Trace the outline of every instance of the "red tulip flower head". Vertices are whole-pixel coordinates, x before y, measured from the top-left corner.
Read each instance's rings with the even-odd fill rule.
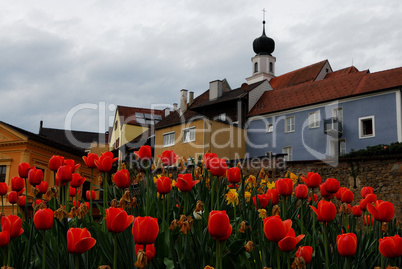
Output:
[[[93,153],[88,153],[88,156],[84,156],[82,157],[87,167],[92,169],[97,167],[95,163],[95,160],[99,160],[99,156],[97,154]]]
[[[303,184],[300,184],[296,186],[295,191],[295,196],[299,199],[307,199],[308,197],[308,189],[307,185]]]
[[[18,196],[18,206],[21,207],[25,207],[26,203],[26,196]]]
[[[200,180],[197,180],[193,181],[192,175],[188,173],[189,174],[179,174],[176,182],[175,185],[181,192],[190,192],[192,189]]]
[[[179,156],[175,154],[173,150],[166,150],[162,152],[162,156],[158,155],[157,156],[161,159],[163,167],[164,166],[170,166],[174,165],[179,158]]]
[[[147,262],[149,263],[154,257],[156,252],[154,244],[148,244],[150,245],[146,245],[146,250]],[[143,250],[143,245],[137,244],[135,246],[135,251],[136,255],[138,255],[138,251]]]
[[[0,247],[2,247],[7,246],[10,241],[10,235],[8,231],[4,231],[0,232]]]
[[[204,156],[204,165],[206,169],[210,169],[210,160],[213,158],[217,157],[217,154],[213,153],[206,153]]]
[[[19,177],[14,177],[12,178],[11,179],[11,188],[13,191],[17,191],[18,192],[25,188],[25,182],[23,178]]]
[[[42,181],[38,186],[37,184],[37,188],[39,192],[37,193],[41,194],[45,194],[47,192],[48,188],[48,182],[46,181]]]
[[[318,204],[318,209],[310,205],[310,206],[317,215],[317,217],[318,221],[323,222],[331,222],[335,219],[337,211],[335,205],[331,202],[326,201],[324,200],[320,200]]]
[[[71,166],[67,165],[62,165],[64,166],[60,166],[58,170],[57,169],[56,178],[63,184],[69,182],[72,180],[73,169]]]
[[[148,145],[143,145],[145,146],[141,146],[139,150],[134,152],[139,159],[144,160],[151,160],[152,158],[152,154],[151,147]]]
[[[33,168],[29,170],[28,176],[28,180],[30,184],[34,186],[38,185],[42,182],[43,178],[43,171],[40,169]]]
[[[279,202],[279,194],[277,190],[275,189],[268,189],[266,194],[269,195],[270,199],[271,201],[272,199],[272,205],[277,205]]]
[[[374,192],[373,188],[371,187],[363,187],[361,190],[361,195],[363,199],[366,198],[367,195],[369,194],[373,194]]]
[[[298,235],[296,238],[294,230],[291,228],[283,239],[278,242],[278,245],[281,251],[285,252],[289,252],[294,250],[295,249],[297,244],[299,243],[301,239],[303,239],[305,235],[304,234]]]
[[[143,217],[138,217],[134,218],[134,223],[132,228],[132,232],[134,240],[136,244],[146,245],[154,243],[158,235],[159,231],[159,227],[157,219],[147,216]]]
[[[300,245],[296,253],[296,257],[302,257],[304,259],[305,263],[306,264],[307,264],[311,263],[312,259],[313,248],[310,246],[306,246],[300,247]]]
[[[367,208],[370,213],[374,218],[375,220],[383,222],[389,222],[394,216],[394,205],[390,202],[387,201],[383,202],[379,200],[377,200],[374,207],[372,204],[367,204]]]
[[[73,188],[78,188],[82,186],[86,179],[79,174],[77,173],[73,173],[72,175],[72,179],[70,183],[70,186]]]
[[[96,241],[93,237],[92,239],[90,232],[85,228],[81,229],[82,228],[70,228],[67,233],[67,249],[69,253],[74,254],[82,254],[86,252],[90,249],[95,245]]]
[[[214,210],[212,211],[211,211],[208,217],[208,231],[210,235],[214,240],[225,241],[229,238],[232,232],[232,227],[230,224],[229,218],[226,212],[227,211],[218,211]]]
[[[293,183],[292,179],[288,178],[279,178],[275,183],[275,188],[281,196],[289,196],[292,194],[293,190]]]
[[[339,200],[341,200],[342,193],[349,188],[344,187],[340,187],[338,191],[335,193],[335,197]]]
[[[129,172],[127,169],[120,169],[122,170],[118,170],[114,175],[114,182],[117,187],[121,189],[125,189],[129,187],[131,183]]]
[[[37,230],[49,230],[52,228],[53,224],[53,211],[50,209],[40,209],[35,213],[34,218],[34,224]]]
[[[365,215],[364,218],[364,225],[367,226],[373,226],[374,222],[374,218],[370,215]]]
[[[235,186],[235,184],[240,182],[241,180],[241,171],[238,167],[235,167],[227,169],[226,174],[227,180],[233,185],[231,186]]]
[[[226,173],[227,168],[227,164],[225,159],[222,159],[215,157],[209,161],[209,167],[211,174],[211,175],[219,177],[224,176]]]
[[[33,168],[33,165],[32,167],[27,163],[20,163],[18,166],[18,172],[20,177],[23,178],[28,178],[28,173],[31,168]]]
[[[98,169],[98,171],[103,172],[109,172],[111,169],[114,162],[118,160],[118,158],[113,158],[113,153],[109,151],[110,152],[107,152],[101,153],[101,158],[100,156],[98,160],[96,158],[94,161]]]
[[[1,196],[6,195],[8,191],[8,187],[6,183],[4,182],[0,182],[0,194]]]
[[[334,194],[339,190],[340,186],[340,185],[339,181],[334,178],[328,178],[325,182],[325,189],[327,193]]]
[[[117,208],[111,207],[107,209],[106,210],[106,223],[107,229],[109,232],[118,233],[122,232],[127,229],[130,224],[134,221],[134,216],[126,214],[128,213],[121,208]]]
[[[87,190],[86,193],[86,199],[89,200],[91,199],[91,196],[92,196],[92,199],[92,200],[96,200],[97,196],[96,198],[96,194],[94,190],[93,192],[92,190],[92,195],[91,194],[91,191],[89,190]]]
[[[80,166],[80,164],[75,164],[75,161],[71,159],[65,159],[64,162],[64,164],[70,166],[72,169],[72,173],[74,173]]]
[[[70,186],[69,192],[69,196],[72,197],[74,197],[80,193],[81,191],[80,189],[74,188]]]
[[[354,195],[352,191],[348,189],[344,190],[341,194],[341,202],[344,203],[348,203],[348,204],[352,203],[354,199]]]
[[[317,202],[318,201],[318,197],[315,193],[313,196],[314,198],[314,202]],[[309,195],[308,201],[311,201],[312,197],[310,196]]]
[[[272,242],[278,242],[284,238],[288,233],[291,228],[292,222],[290,219],[283,221],[281,220],[279,216],[275,215],[277,216],[271,216],[264,219],[264,232],[268,240]]]
[[[161,177],[157,179],[156,184],[158,193],[163,194],[161,195],[166,194],[170,192],[172,188],[172,184],[170,178],[166,177]]]
[[[398,235],[394,235],[396,236],[383,237],[385,238],[379,239],[379,250],[381,254],[385,257],[390,259],[400,257],[402,256],[402,238]]]
[[[320,193],[323,198],[330,199],[332,195],[332,194],[327,192],[325,187],[325,183],[324,183],[320,185]]]
[[[364,211],[368,210],[367,209],[367,204],[372,204],[376,202],[377,200],[377,196],[374,194],[367,194],[366,197],[367,198],[361,199],[359,204],[361,209]]]
[[[15,238],[22,234],[24,231],[22,228],[22,219],[15,215],[11,215],[3,217],[1,219],[2,230],[4,231],[8,231],[10,235],[11,238]]]
[[[268,205],[271,199],[270,195],[266,194],[260,194],[262,195],[257,194],[252,198],[255,205],[255,210],[262,208],[265,209]],[[260,207],[257,207],[257,200],[258,198],[259,206]]]
[[[363,213],[359,205],[356,205],[352,207],[352,213],[355,217],[359,217],[362,216]]]
[[[347,234],[342,234],[338,235],[336,240],[338,252],[341,256],[346,257],[350,257],[355,255],[357,247],[357,238],[356,234],[352,233],[345,233]]]
[[[307,174],[307,178],[305,178],[303,177],[304,182],[306,183],[309,188],[315,188],[320,186],[321,182],[321,177],[318,173],[308,172]]]
[[[64,157],[56,155],[54,155],[50,158],[48,166],[50,170],[55,172],[56,171],[57,171],[60,166],[64,165]]]
[[[11,191],[8,195],[8,200],[10,204],[16,204],[17,202],[17,192],[15,191]]]

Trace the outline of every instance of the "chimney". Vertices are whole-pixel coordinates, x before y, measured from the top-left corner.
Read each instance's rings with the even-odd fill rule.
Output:
[[[187,93],[188,91],[184,89],[181,90],[180,107],[181,113],[182,113],[186,112],[187,108]]]
[[[39,136],[42,132],[43,124],[43,120],[40,121]]]
[[[177,110],[178,104],[177,103],[173,103],[173,111],[176,111]]]
[[[170,113],[170,108],[168,107],[167,106],[164,110],[164,117],[168,116]]]
[[[189,106],[193,103],[194,99],[194,93],[195,92],[191,91],[189,93]]]
[[[209,100],[212,100],[210,101],[217,99],[222,96],[222,81],[220,80],[210,81],[209,94]]]

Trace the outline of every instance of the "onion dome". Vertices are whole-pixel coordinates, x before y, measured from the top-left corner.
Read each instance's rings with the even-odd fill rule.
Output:
[[[273,39],[265,35],[265,19],[263,22],[263,32],[261,36],[257,38],[253,41],[253,48],[254,52],[258,55],[271,55],[275,48],[275,43]]]

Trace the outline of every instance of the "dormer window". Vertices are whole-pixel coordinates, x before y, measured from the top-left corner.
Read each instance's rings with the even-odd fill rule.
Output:
[[[254,73],[258,72],[258,64],[257,61],[254,65]]]

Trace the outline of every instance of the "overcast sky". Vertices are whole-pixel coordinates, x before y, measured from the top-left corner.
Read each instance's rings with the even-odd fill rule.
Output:
[[[262,34],[262,8],[266,9],[266,34],[275,40],[276,76],[327,59],[335,71],[353,65],[360,70],[368,69],[375,72],[402,66],[402,30],[401,26],[402,0],[376,1],[371,0],[359,1],[341,0],[335,1],[307,0],[261,1],[232,0],[176,1],[157,0],[149,1],[107,0],[65,1],[43,0],[28,1],[16,0],[0,0],[0,120],[30,131],[37,133],[40,121],[44,120],[44,127],[64,129],[66,124],[75,130],[92,131],[103,131],[113,116],[115,105],[149,107],[153,104],[166,104],[179,103],[180,89],[194,91],[196,96],[207,90],[210,81],[226,78],[233,89],[241,86],[251,74],[252,41]]]

